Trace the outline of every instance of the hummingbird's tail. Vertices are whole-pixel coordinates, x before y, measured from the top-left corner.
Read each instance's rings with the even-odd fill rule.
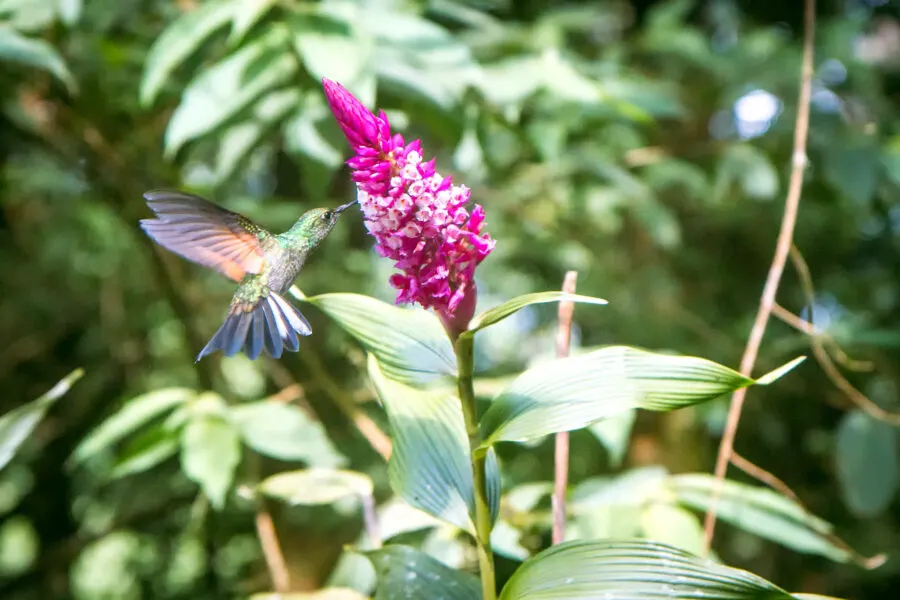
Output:
[[[295,353],[299,348],[299,341],[297,335],[307,336],[311,334],[311,329],[306,319],[292,304],[276,293],[270,290],[267,296],[259,299],[255,304],[250,305],[238,302],[233,303],[224,322],[197,357],[197,363],[205,356],[220,349],[227,357],[242,351],[252,360],[257,358],[263,349],[274,358],[280,358],[284,348]]]

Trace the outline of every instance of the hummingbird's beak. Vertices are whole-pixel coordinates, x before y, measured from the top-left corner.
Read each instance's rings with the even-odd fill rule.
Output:
[[[357,200],[353,200],[353,201],[337,207],[332,211],[336,214],[340,214],[352,206],[357,203]]]

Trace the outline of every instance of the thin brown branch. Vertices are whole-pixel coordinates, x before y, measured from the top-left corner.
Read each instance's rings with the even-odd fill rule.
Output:
[[[358,431],[362,434],[372,447],[385,461],[389,460],[392,450],[392,443],[390,439],[372,419],[358,407],[351,396],[346,393],[335,383],[322,364],[317,354],[309,350],[300,354],[301,359],[307,365],[314,380],[318,385],[335,403],[338,407],[354,424]]]
[[[792,243],[803,185],[804,172],[807,164],[806,150],[809,126],[810,101],[814,69],[813,64],[815,24],[815,0],[805,0],[804,33],[800,88],[793,144],[792,165],[782,221],[776,244],[775,252],[764,287],[757,314],[740,365],[740,372],[746,376],[751,374],[774,305],[777,292],[786,264]],[[742,388],[733,394],[725,428],[719,449],[715,469],[717,483],[714,487],[710,505],[704,522],[705,547],[708,552],[713,540],[718,500],[721,493],[721,485],[733,452],[734,442],[747,389]]]
[[[791,260],[800,280],[810,315],[810,321],[813,321],[813,312],[815,301],[815,292],[812,277],[808,265],[796,245],[792,245],[790,255]],[[847,368],[854,371],[870,371],[874,368],[873,364],[867,361],[861,361],[852,359],[843,351],[832,337],[814,327],[811,323],[810,326],[820,338],[824,344],[828,345],[835,356],[835,360]]]
[[[810,334],[810,343],[813,354],[828,378],[853,404],[874,418],[881,420],[892,425],[900,425],[900,415],[886,411],[853,386],[843,375],[834,363],[822,344],[822,340],[809,330],[815,329],[812,325],[776,304],[773,308],[773,313],[776,317],[802,330],[806,327],[810,328],[806,332]]]
[[[569,442],[569,432],[560,432],[555,435],[555,453],[554,490],[552,496],[553,523],[552,528],[552,543],[556,544],[564,541],[566,516],[566,498],[568,483]],[[556,341],[556,355],[561,358],[568,356],[571,340],[571,331],[574,308],[574,302],[564,300],[559,303],[557,336]],[[574,294],[576,290],[577,276],[577,271],[568,271],[565,276],[562,288],[563,292]]]
[[[259,501],[255,519],[255,524],[265,560],[271,579],[274,591],[278,593],[288,593],[290,589],[290,576],[277,536],[271,515]]]
[[[752,477],[764,483],[779,493],[793,501],[806,515],[813,517],[812,513],[802,503],[794,492],[781,480],[774,475],[751,462],[737,453],[733,453],[731,457],[731,463]],[[846,552],[851,557],[853,561],[867,569],[873,569],[883,565],[888,556],[882,553],[871,557],[866,557],[855,550],[841,538],[831,532],[820,531],[817,532],[833,545]]]
[[[780,479],[770,472],[763,469],[736,452],[732,452],[730,463],[755,479],[767,485],[784,496],[790,499],[799,505],[801,503],[798,497],[789,486]]]

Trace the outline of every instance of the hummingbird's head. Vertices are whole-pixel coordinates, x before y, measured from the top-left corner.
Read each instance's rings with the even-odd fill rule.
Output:
[[[331,209],[321,208],[312,209],[303,214],[294,228],[301,231],[316,243],[321,242],[328,235],[335,225],[340,215],[348,208],[357,202],[355,201]]]

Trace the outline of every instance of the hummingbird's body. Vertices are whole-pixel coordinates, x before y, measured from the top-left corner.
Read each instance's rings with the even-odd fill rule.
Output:
[[[200,353],[197,360],[219,349],[228,357],[242,350],[253,360],[264,350],[276,359],[281,356],[284,347],[293,352],[299,349],[298,335],[311,335],[311,329],[305,318],[282,294],[288,290],[302,269],[310,252],[329,234],[340,214],[355,202],[332,209],[314,209],[304,213],[291,229],[281,234],[273,234],[243,216],[217,206],[199,197],[179,192],[153,191],[144,195],[157,218],[141,220],[141,225],[148,235],[165,248],[199,264],[215,269],[239,283],[224,323]]]

